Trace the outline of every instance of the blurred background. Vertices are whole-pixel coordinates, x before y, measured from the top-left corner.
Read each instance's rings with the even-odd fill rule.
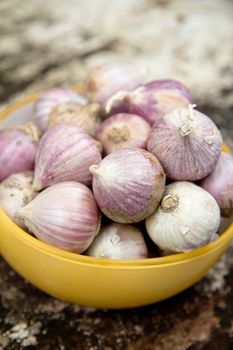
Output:
[[[233,148],[233,1],[228,0],[50,0],[0,0],[0,106],[2,107],[14,99],[26,94],[58,85],[69,85],[82,81],[88,69],[100,63],[121,61],[131,63],[138,67],[145,67],[149,69],[149,79],[174,78],[184,83],[191,89],[199,109],[211,116],[221,129],[226,143]],[[215,267],[206,278],[189,290],[166,302],[137,310],[115,311],[85,309],[67,304],[49,297],[27,283],[8,267],[4,261],[0,259],[0,349],[16,350],[20,349],[61,350],[112,350],[187,350],[233,350],[233,294],[232,290],[233,276],[232,248]]]
[[[100,63],[112,61],[124,61],[149,68],[149,79],[174,78],[183,82],[191,89],[199,106],[210,107],[215,119],[223,128],[228,127],[232,117],[233,105],[233,4],[231,0],[103,0],[49,0],[0,0],[0,103],[4,103],[7,99],[60,84],[68,85],[81,80],[85,76],[87,69]],[[224,114],[224,122],[218,115],[220,111]]]

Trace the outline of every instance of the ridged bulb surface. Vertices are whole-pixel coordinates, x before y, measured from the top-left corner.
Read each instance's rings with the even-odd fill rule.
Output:
[[[184,181],[178,181],[166,186],[165,193],[157,210],[152,215],[146,219],[146,228],[150,237],[161,249],[174,252],[187,252],[204,245],[216,238],[216,233],[219,227],[220,221],[220,210],[216,201],[209,193],[198,186],[192,183]]]
[[[42,192],[31,202],[26,206],[18,211],[18,217],[23,221],[25,225],[36,237],[42,241],[61,249],[67,250],[72,252],[81,253],[88,248],[99,231],[100,227],[100,214],[97,207],[96,202],[92,193],[85,185],[74,182],[64,182],[52,186],[46,189]]]
[[[165,189],[165,173],[159,161],[151,154],[145,150],[133,148],[124,148],[113,152],[103,159],[99,165],[94,165],[89,168],[93,176],[93,180],[92,184],[95,197],[100,208],[106,216],[115,221],[121,223],[128,223],[139,222],[151,214],[157,207]]]

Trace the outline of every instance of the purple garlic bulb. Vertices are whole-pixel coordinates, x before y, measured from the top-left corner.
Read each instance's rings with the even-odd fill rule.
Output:
[[[186,87],[180,82],[173,80],[159,80],[150,82],[140,87],[133,91],[128,92],[126,91],[120,91],[111,97],[106,103],[106,112],[112,115],[112,110],[118,109],[119,111],[121,105],[121,112],[126,112],[136,114],[142,116],[151,126],[165,115],[173,110],[187,106],[193,101],[192,95]]]
[[[107,63],[96,67],[91,70],[87,76],[84,83],[84,90],[87,97],[90,101],[97,102],[103,107],[107,99],[120,90],[124,90],[129,91],[134,89],[143,83],[145,79],[146,73],[145,69],[138,69],[130,64],[122,63]]]
[[[165,115],[158,123],[154,124],[149,138],[147,147],[149,151],[158,157],[166,173],[168,178],[175,180],[183,180],[194,181],[199,180],[205,177],[213,171],[215,167],[221,152],[222,140],[221,133],[211,119],[205,115],[193,109],[190,104],[189,108],[178,109]]]
[[[108,154],[120,148],[136,147],[141,148],[146,148],[147,144],[147,140],[149,136],[151,130],[150,126],[142,117],[132,114],[122,113],[111,116],[101,123],[97,131],[96,138],[102,143],[105,154]]]
[[[33,123],[29,123],[21,126],[12,127],[0,130],[0,181],[2,181],[12,174],[26,171],[30,171],[34,169],[37,145],[39,138],[39,131]]]
[[[72,252],[81,253],[88,248],[99,231],[100,227],[100,215],[93,194],[85,185],[74,182],[64,182],[52,186],[46,189],[27,205],[19,210],[17,215],[24,223],[27,228],[40,240],[61,249],[67,250]]]
[[[228,153],[222,152],[220,156],[216,166],[213,172],[200,182],[200,186],[210,193],[214,197],[218,204],[224,216],[230,216],[233,212],[233,156]]]
[[[45,133],[40,141],[36,158],[34,178],[33,186],[36,190],[40,190],[44,188],[63,181],[75,181],[80,182],[86,185],[90,185],[92,180],[92,176],[89,171],[90,164],[98,164],[101,160],[101,154],[98,148],[96,141],[82,130],[76,127],[64,124],[60,124],[50,129]]]
[[[160,163],[155,156],[144,150],[135,148],[122,148],[110,154],[106,157],[97,165],[92,165],[89,170],[93,175],[92,185],[94,194],[97,201],[98,205],[105,215],[114,221],[121,223],[129,223],[138,222],[149,216],[157,207],[165,189],[165,173]]]
[[[46,131],[48,127],[48,120],[50,112],[60,103],[72,101],[82,105],[84,105],[88,102],[85,98],[74,91],[68,88],[62,87],[56,87],[58,88],[53,88],[43,93],[35,103],[33,119],[34,122],[39,128],[42,132]]]

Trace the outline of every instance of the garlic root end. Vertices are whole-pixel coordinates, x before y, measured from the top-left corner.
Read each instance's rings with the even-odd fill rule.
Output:
[[[96,175],[98,171],[98,165],[91,165],[89,169],[89,170],[92,175]]]
[[[33,190],[37,192],[41,191],[44,187],[42,184],[43,183],[38,182],[40,183],[36,183],[34,184],[33,182],[33,187],[32,185]]]

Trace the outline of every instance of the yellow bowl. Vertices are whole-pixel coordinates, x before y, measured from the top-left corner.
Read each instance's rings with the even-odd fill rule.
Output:
[[[228,221],[226,230],[217,241],[188,253],[177,254],[164,257],[132,260],[112,260],[85,256],[64,251],[48,245],[25,232],[10,220],[2,210],[0,210],[0,251],[5,260],[22,276],[40,289],[57,298],[74,303],[101,308],[126,308],[140,306],[163,300],[176,294],[189,287],[202,278],[221,256],[227,248],[233,236],[233,225]],[[21,99],[21,100],[12,104],[0,113],[0,118],[5,125],[27,121],[31,116],[34,102],[38,94]]]

